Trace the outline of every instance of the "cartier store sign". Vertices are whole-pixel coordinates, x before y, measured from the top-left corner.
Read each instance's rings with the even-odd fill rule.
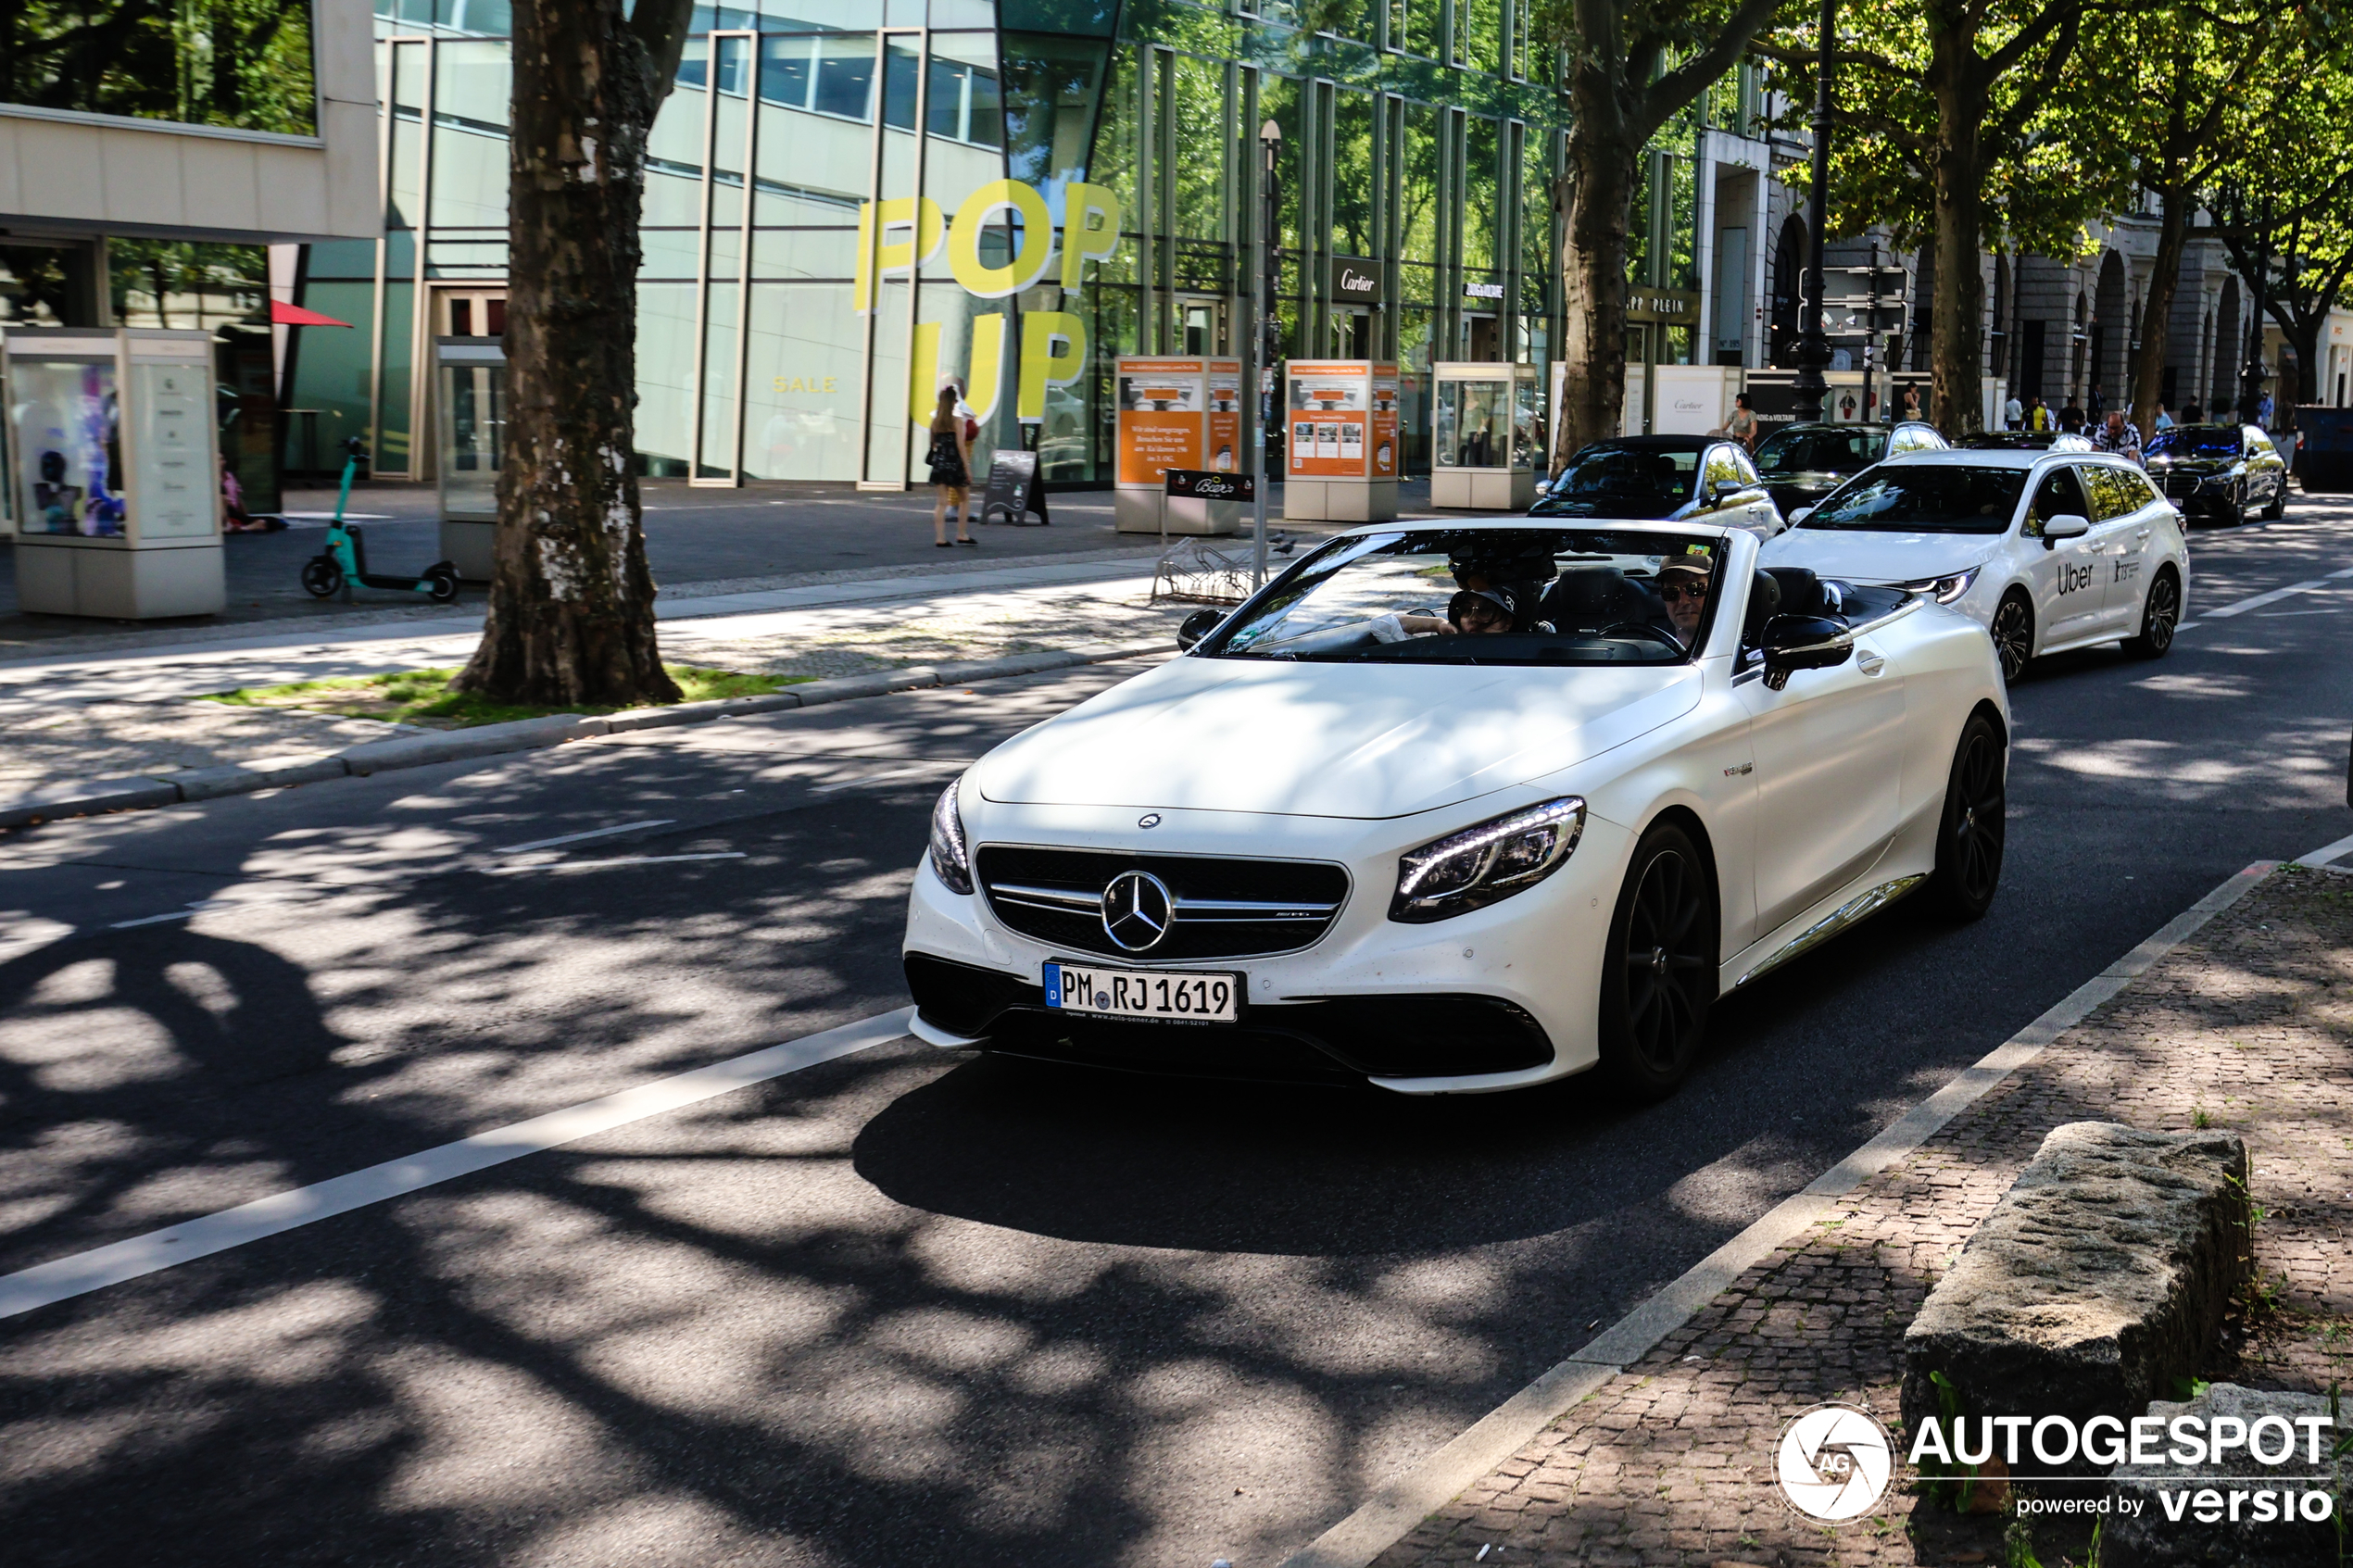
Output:
[[[1328,286],[1327,297],[1334,305],[1375,305],[1382,299],[1381,267],[1378,262],[1358,257],[1335,256],[1328,258]]]

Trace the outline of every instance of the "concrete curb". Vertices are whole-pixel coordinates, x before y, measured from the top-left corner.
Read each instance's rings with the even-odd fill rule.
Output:
[[[631,710],[606,716],[558,715],[369,743],[336,752],[286,756],[169,773],[57,784],[0,799],[0,828],[21,827],[64,818],[208,800],[278,787],[539,749],[609,734],[700,723],[916,690],[1038,673],[1173,651],[1165,639],[1018,655],[999,659],[812,682],[761,696]]]
[[[1443,1507],[1697,1314],[1751,1267],[1836,1212],[1841,1198],[1912,1152],[1996,1085],[2036,1060],[2050,1044],[2262,881],[2277,864],[2266,860],[2235,874],[1801,1190],[1772,1209],[1679,1277],[1422,1461],[1381,1485],[1357,1509],[1286,1559],[1279,1568],[1365,1568],[1432,1513]]]

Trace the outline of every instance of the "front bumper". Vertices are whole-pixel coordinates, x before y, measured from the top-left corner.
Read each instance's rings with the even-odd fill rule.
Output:
[[[1405,924],[1386,919],[1400,853],[1511,805],[1497,797],[1397,822],[1285,818],[1277,822],[1236,813],[1164,811],[1150,852],[1232,855],[1279,844],[1283,858],[1335,860],[1347,866],[1353,884],[1348,901],[1320,940],[1291,953],[1129,967],[1242,972],[1248,993],[1238,1024],[1144,1023],[1085,1018],[1044,1008],[1040,972],[1046,960],[1071,958],[1002,924],[980,895],[956,895],[922,865],[911,895],[904,959],[924,1038],[943,1046],[983,1044],[990,1050],[1139,1070],[1294,1081],[1365,1082],[1413,1094],[1516,1088],[1593,1066],[1602,947],[1632,838],[1622,827],[1590,816],[1579,847],[1552,877],[1514,897],[1436,924]],[[1141,851],[1134,811],[988,805],[984,824],[966,821],[975,841]]]

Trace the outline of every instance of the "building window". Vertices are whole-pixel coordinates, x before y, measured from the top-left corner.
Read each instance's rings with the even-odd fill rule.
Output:
[[[5,80],[0,84],[7,101],[31,107],[304,135],[317,133],[308,0],[177,0],[168,6],[146,0],[80,0],[73,6],[6,6]]]

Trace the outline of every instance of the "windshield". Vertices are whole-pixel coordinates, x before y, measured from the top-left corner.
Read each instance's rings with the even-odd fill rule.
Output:
[[[1698,465],[1697,450],[1671,451],[1596,445],[1580,450],[1549,493],[1554,498],[1658,497],[1680,502],[1692,495]]]
[[[1393,532],[1334,540],[1273,583],[1196,652],[1208,657],[1351,662],[1487,665],[1670,664],[1704,642],[1719,577],[1721,538],[1597,530],[1432,529]]]
[[[1883,435],[1873,429],[1850,430],[1787,430],[1770,438],[1755,452],[1755,464],[1765,477],[1812,471],[1852,472],[1878,461]]]
[[[2237,432],[2229,429],[2177,428],[2158,433],[2145,450],[2148,457],[2165,456],[2188,458],[2235,460],[2241,454],[2241,439]]]
[[[1802,528],[2000,534],[2009,527],[2029,470],[2022,468],[1925,464],[1880,467],[1843,484],[1799,524]]]

